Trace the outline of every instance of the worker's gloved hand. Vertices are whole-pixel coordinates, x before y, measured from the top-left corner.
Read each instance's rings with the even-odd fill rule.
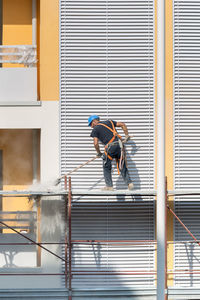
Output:
[[[130,140],[130,136],[128,135],[126,135],[124,141],[124,143],[126,143]]]
[[[103,154],[100,152],[98,153],[97,154],[97,158],[101,158]]]

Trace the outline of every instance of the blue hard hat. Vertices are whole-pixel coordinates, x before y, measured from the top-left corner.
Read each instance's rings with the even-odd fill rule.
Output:
[[[98,115],[91,115],[88,119],[88,126],[90,126],[93,120],[96,120],[94,119],[99,120],[100,119]]]

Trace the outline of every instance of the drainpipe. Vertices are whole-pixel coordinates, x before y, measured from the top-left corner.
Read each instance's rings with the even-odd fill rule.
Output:
[[[164,300],[165,298],[165,278],[165,0],[157,0],[157,140],[157,205],[157,300]]]
[[[35,46],[37,45],[37,3],[36,1],[38,0],[32,0],[32,45]]]

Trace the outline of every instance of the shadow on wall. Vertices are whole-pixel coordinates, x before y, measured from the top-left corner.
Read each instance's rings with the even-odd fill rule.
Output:
[[[15,245],[14,243],[28,243],[26,239],[23,237],[16,234],[9,233],[7,234],[5,233],[1,235],[1,243],[12,243],[14,244],[12,245],[2,245],[0,251],[0,267],[3,268],[9,268],[30,267],[37,267],[37,249],[35,245],[29,245],[31,244],[23,245]],[[29,233],[27,234],[23,232],[27,237],[33,239],[35,242],[37,236],[33,233]]]
[[[154,222],[148,217],[152,214],[153,208],[152,203],[142,203],[134,202],[123,205],[119,203],[114,204],[108,201],[107,203],[90,203],[89,208],[87,203],[73,205],[72,210],[72,240],[82,240],[72,245],[72,270],[75,271],[72,280],[72,288],[97,289],[123,289],[128,290],[133,288],[154,287],[155,283],[155,279],[153,274],[145,273],[145,271],[149,271],[154,269],[154,264],[155,248],[153,244],[148,245],[138,242],[145,240],[152,240],[154,235],[153,230]],[[134,239],[136,243],[131,243]],[[140,270],[141,274],[136,273]],[[110,243],[105,242],[110,241]]]
[[[130,141],[128,146],[130,150],[126,151],[127,155],[127,159],[129,172],[130,177],[132,180],[134,184],[134,188],[136,189],[140,189],[140,180],[139,173],[137,169],[136,164],[134,161],[133,157],[139,149],[140,148],[136,146],[135,142],[131,141]],[[116,190],[127,189],[127,185],[125,184],[123,179],[121,175],[117,175],[117,177],[116,181],[115,181],[113,172],[114,173],[115,173],[117,169],[116,165],[115,160],[113,160],[112,167],[112,175],[114,187],[116,184]],[[99,184],[100,184],[103,182],[104,185],[104,176],[101,176],[100,179],[95,182],[90,188],[90,190],[99,188]],[[119,196],[119,200],[122,200],[121,196],[120,198]],[[102,167],[102,172],[103,170],[103,165]],[[138,195],[137,198],[138,200]]]
[[[65,223],[64,218],[64,203],[60,197],[55,198],[46,197],[42,197],[41,204],[41,215],[39,224],[35,218],[34,224],[32,220],[32,230],[27,233],[20,231],[26,236],[31,239],[38,242],[60,242],[63,240]],[[0,267],[8,268],[23,267],[37,267],[37,247],[34,245],[2,245],[0,251]],[[23,237],[17,234],[9,233],[3,233],[1,236],[1,242],[8,243],[28,243],[28,241]],[[61,254],[61,249],[60,245],[44,245],[45,247],[59,255]],[[40,225],[41,241],[37,241],[37,225]],[[53,265],[52,255],[47,253],[43,250],[48,256]],[[27,219],[28,218],[27,214],[25,215],[22,214],[23,217]],[[34,200],[34,209],[37,203]],[[56,262],[60,263],[56,257]],[[18,232],[21,230],[17,228]],[[31,219],[33,216],[31,214]]]

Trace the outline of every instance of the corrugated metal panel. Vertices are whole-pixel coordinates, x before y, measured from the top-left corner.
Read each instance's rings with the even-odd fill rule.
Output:
[[[68,294],[66,289],[3,289],[5,290],[0,290],[0,299],[8,300],[11,299],[25,299],[25,300],[29,299],[36,300],[41,299],[46,300],[50,299],[57,300],[63,300],[67,299],[67,296]]]
[[[129,129],[129,133],[134,135],[134,140],[127,145],[128,163],[130,174],[137,188],[154,189],[154,41],[153,31],[154,5],[154,0],[121,1],[117,0],[76,0],[70,1],[60,0],[61,12],[61,34],[60,38],[61,52],[61,83],[61,107],[60,111],[61,125],[61,173],[64,174],[91,158],[95,153],[90,133],[91,129],[87,125],[87,119],[90,114],[97,114],[103,119],[110,118],[117,121],[124,121]],[[134,198],[128,197],[129,201],[137,199],[140,203],[142,209],[139,229],[135,226],[132,233],[126,234],[117,227],[118,219],[114,220],[113,227],[117,231],[110,231],[108,225],[112,220],[109,199],[102,196],[94,197],[87,196],[88,202],[95,198],[97,202],[107,199],[108,203],[85,205],[81,215],[80,211],[84,203],[72,208],[75,217],[79,212],[79,218],[75,218],[73,225],[73,234],[86,239],[91,235],[91,228],[95,228],[93,236],[96,240],[107,235],[109,231],[109,238],[113,239],[118,234],[119,239],[143,236],[143,232],[147,230],[153,234],[154,230],[153,213],[147,227],[144,216],[150,209],[141,203],[141,197]],[[125,267],[123,256],[127,262],[129,255],[135,262],[137,258],[142,264],[144,256],[149,263],[147,268],[154,265],[154,255],[151,247],[147,252],[147,248],[138,250],[122,248],[122,252],[112,249],[106,252],[104,247],[100,248],[99,253],[91,248],[86,249],[82,246],[75,253],[75,262],[81,263],[76,256],[85,258],[86,254],[92,257],[92,267],[95,268],[95,256],[102,264],[101,268],[105,268],[105,260],[113,269]],[[72,175],[72,188],[79,189],[101,188],[104,184],[101,158]],[[94,280],[95,285],[108,285],[109,279],[114,287],[124,281],[127,287],[129,282],[122,275],[109,278],[105,277],[100,281]],[[126,217],[128,210],[124,203],[120,208],[116,204],[112,208],[114,213],[117,209],[121,210],[120,220],[128,227],[129,223]],[[115,168],[113,176],[114,185],[118,190],[125,187],[122,179],[118,176]],[[137,282],[129,278],[130,285],[134,283],[140,285],[144,284],[144,278],[138,278]],[[88,226],[84,227],[85,218],[91,216],[91,208],[93,217]],[[86,280],[75,278],[75,286],[83,285]],[[118,263],[112,261],[112,256],[116,252],[120,254]],[[148,284],[154,284],[152,276],[148,276]],[[123,201],[124,197],[113,197],[114,199]],[[130,209],[135,219],[134,209]],[[88,283],[89,288],[92,283]]]
[[[152,288],[146,288],[142,290],[144,291],[139,291],[134,289],[125,291],[120,289],[111,290],[109,289],[100,290],[92,291],[85,291],[87,290],[77,291],[73,292],[72,300],[82,300],[89,299],[93,300],[100,299],[98,300],[107,299],[112,300],[119,299],[128,300],[132,299],[143,300],[156,300],[156,290]],[[45,300],[51,299],[56,300],[64,300],[68,299],[68,293],[67,289],[27,289],[19,290],[21,289],[15,290],[6,289],[4,290],[0,290],[0,299],[5,300],[14,300],[23,299],[27,300],[31,299],[32,300],[36,300],[40,299]]]
[[[186,300],[193,299],[195,300],[200,299],[200,290],[198,288],[190,287],[168,287],[168,296],[170,300],[181,300],[188,299]]]
[[[199,1],[174,0],[174,183],[175,189],[180,188],[198,188],[200,177],[200,162],[199,158],[200,148],[200,91],[199,87],[200,83],[200,26],[199,18],[200,14],[200,5]],[[176,203],[176,211],[181,214],[181,218],[185,221],[191,231],[198,236],[200,225],[196,210],[199,209],[199,204],[194,202],[200,200],[200,196],[188,196],[180,198],[186,202]],[[178,244],[175,248],[175,269],[190,269],[200,268],[198,261],[200,259],[198,246]],[[199,276],[193,274],[189,276],[176,277],[175,285],[188,286],[193,286],[198,285]],[[184,232],[182,228],[176,224],[175,229],[175,240],[189,240],[190,238],[188,234]]]
[[[155,282],[154,275],[147,275],[141,273],[155,270],[154,264],[155,244],[149,244],[137,243],[130,245],[123,245],[123,243],[113,243],[111,245],[101,242],[95,242],[89,245],[86,243],[73,245],[72,264],[73,272],[79,272],[77,275],[73,275],[72,284],[72,288],[91,288],[95,287],[124,288],[130,288],[136,286],[142,287],[153,286]],[[72,212],[72,239],[79,240],[107,241],[126,240],[124,241],[134,240],[138,241],[145,240],[154,240],[154,201],[146,201],[148,202],[118,204],[112,203],[108,203],[103,205],[87,204],[74,204]],[[128,271],[137,272],[141,274],[123,275],[118,273],[124,273]],[[113,272],[113,275],[99,275],[94,272]],[[80,272],[92,272],[96,275],[81,275]]]
[[[125,121],[128,126],[130,134],[134,134],[134,141],[127,146],[129,170],[137,188],[152,188],[154,184],[154,63],[153,26],[153,1],[102,1],[80,0],[68,1],[62,0],[61,5],[61,173],[65,173],[91,158],[96,153],[93,149],[93,142],[89,135],[91,130],[87,125],[87,119],[90,114],[97,113],[103,119],[111,118],[120,121]],[[104,185],[101,159],[73,174],[73,187],[84,189],[95,187],[99,188]],[[115,172],[115,182],[120,188],[124,185]]]
[[[195,244],[192,238],[180,224],[178,221],[175,221],[175,241],[177,242],[175,248],[175,270],[182,270],[183,273],[175,276],[175,283],[176,285],[192,287],[190,286],[200,286],[200,274],[184,274],[184,272],[191,271],[200,271],[200,249],[199,245]],[[197,239],[200,240],[200,203],[195,201],[185,202],[179,202],[175,204],[176,213],[181,220],[188,228]]]

